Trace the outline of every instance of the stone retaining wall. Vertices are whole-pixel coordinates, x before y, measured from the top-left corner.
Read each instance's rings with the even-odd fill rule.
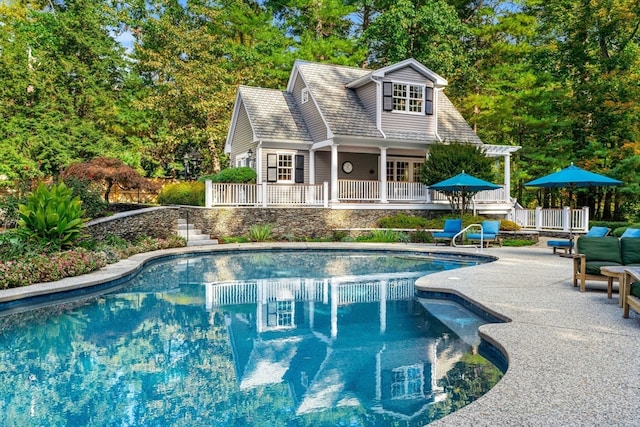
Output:
[[[85,226],[86,232],[96,239],[101,240],[110,234],[129,240],[133,240],[138,237],[143,236],[147,236],[159,238],[164,238],[177,233],[177,220],[179,217],[179,209],[176,207],[153,207],[133,211],[121,212],[109,217],[100,218],[89,221]]]
[[[248,235],[251,227],[257,224],[270,224],[275,238],[292,237],[331,237],[335,229],[362,228],[375,228],[379,219],[397,214],[399,210],[341,210],[310,208],[221,208],[209,209],[205,208],[180,206],[180,217],[188,220],[190,224],[215,238],[234,236]],[[433,212],[422,210],[408,210],[402,212],[408,215],[419,216],[430,218]]]

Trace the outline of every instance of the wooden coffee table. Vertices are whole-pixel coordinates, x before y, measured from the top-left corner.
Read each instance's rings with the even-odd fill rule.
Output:
[[[607,294],[608,298],[612,298],[613,282],[616,278],[618,282],[619,306],[622,307],[623,299],[625,290],[624,285],[625,266],[604,266],[600,268],[600,270],[602,275],[607,277]]]

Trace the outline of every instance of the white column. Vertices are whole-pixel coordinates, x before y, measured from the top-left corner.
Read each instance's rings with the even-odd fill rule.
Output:
[[[257,147],[255,156],[255,162],[256,162],[255,166],[257,178],[256,181],[257,184],[261,184],[263,180],[262,179],[262,151],[263,151],[261,147]]]
[[[314,186],[315,182],[315,150],[310,150],[309,153],[309,184]]]
[[[380,184],[380,203],[388,203],[387,196],[387,164],[386,166],[387,160],[387,147],[381,147],[380,150],[379,180]]]
[[[338,193],[339,195],[338,188],[338,145],[332,145],[331,148],[331,203],[338,203]]]
[[[508,153],[504,155],[504,189],[506,197],[506,201],[510,202],[511,201],[510,192],[510,157],[511,157],[510,153]]]
[[[315,203],[316,199],[314,184],[315,186],[315,151],[310,149],[309,154],[309,190],[307,203]]]

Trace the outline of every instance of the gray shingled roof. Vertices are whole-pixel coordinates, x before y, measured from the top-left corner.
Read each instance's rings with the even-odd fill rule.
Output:
[[[344,87],[349,83],[370,74],[373,70],[301,61],[297,63],[301,75],[308,86],[333,135],[384,138],[367,112],[354,90]],[[257,138],[262,139],[273,139],[296,140],[311,142],[311,137],[300,112],[291,94],[278,90],[241,86],[239,90]],[[444,93],[440,92],[438,96],[438,133],[443,140],[481,144],[482,142]],[[434,134],[399,131],[385,131],[386,137],[393,139],[430,142],[434,140]]]
[[[311,136],[291,94],[280,90],[241,86],[239,88],[240,96],[244,104],[255,134],[258,139],[271,139],[298,140],[308,142],[312,142]]]
[[[443,140],[454,142],[463,142],[477,144],[482,144],[481,140],[454,106],[445,94],[441,92],[438,95],[438,133]]]
[[[382,134],[376,127],[375,121],[368,115],[364,106],[360,101],[355,91],[345,88],[345,85],[372,72],[369,70],[349,67],[306,62],[297,62],[301,74],[327,122],[330,129],[335,135],[340,135],[383,138]]]

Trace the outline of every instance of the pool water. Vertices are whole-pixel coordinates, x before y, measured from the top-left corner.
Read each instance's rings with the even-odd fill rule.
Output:
[[[417,254],[265,251],[176,258],[150,265],[123,286],[104,295],[26,311],[0,317],[0,425],[94,426],[347,426],[424,425],[449,413],[480,397],[501,378],[502,372],[478,353],[477,327],[487,321],[452,301],[415,297],[414,279],[428,273],[476,264],[478,260],[438,259]]]

